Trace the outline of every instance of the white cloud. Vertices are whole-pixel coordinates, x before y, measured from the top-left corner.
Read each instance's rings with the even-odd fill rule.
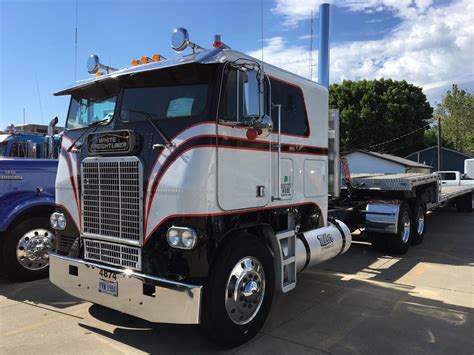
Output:
[[[471,17],[474,12],[474,2],[470,0],[461,0],[447,6],[439,8],[432,7],[432,0],[416,0],[414,9],[422,14],[415,17],[406,16],[399,27],[382,40],[361,41],[332,45],[331,52],[331,66],[330,70],[331,82],[338,82],[344,79],[371,79],[384,77],[399,80],[403,79],[427,89],[432,89],[451,82],[474,81],[474,22]],[[267,40],[264,50],[265,60],[271,63],[309,78],[309,55],[307,47],[286,43],[282,36]],[[386,7],[393,3],[400,13],[409,14],[411,1],[378,1],[351,2],[353,8],[369,9],[367,3],[372,3],[374,10],[379,3]],[[249,54],[260,59],[260,50]],[[290,4],[293,0],[281,0],[277,3],[281,6],[284,2]],[[294,13],[302,13],[301,8],[294,8]],[[317,52],[312,56],[317,62]],[[316,67],[314,76],[318,75]]]
[[[276,0],[276,6],[271,10],[275,13],[285,17],[285,25],[290,26],[294,26],[303,20],[309,19],[313,10],[314,15],[318,13],[319,6],[323,3],[330,3],[336,6],[346,8],[352,11],[371,13],[379,12],[385,10],[391,11],[397,16],[404,19],[414,19],[423,14],[430,8],[433,2],[432,0],[304,0]]]

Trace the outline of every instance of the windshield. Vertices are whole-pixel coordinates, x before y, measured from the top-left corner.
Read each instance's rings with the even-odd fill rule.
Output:
[[[191,84],[189,85],[174,85],[144,88],[135,88],[125,89],[123,93],[123,98],[120,116],[123,121],[136,121],[144,119],[144,114],[150,114],[155,119],[166,119],[180,117],[190,117],[203,115],[207,110],[208,84]]]
[[[85,127],[95,122],[105,120],[111,120],[113,116],[117,100],[117,96],[113,96],[102,100],[95,100],[87,98],[83,98],[77,99],[72,96],[67,122],[67,128],[70,129]]]

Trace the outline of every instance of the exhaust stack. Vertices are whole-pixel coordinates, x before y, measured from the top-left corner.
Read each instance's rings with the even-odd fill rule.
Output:
[[[329,65],[330,55],[329,51],[330,19],[330,6],[328,3],[320,4],[319,10],[320,20],[320,39],[318,55],[318,82],[322,85],[327,88],[329,87]]]

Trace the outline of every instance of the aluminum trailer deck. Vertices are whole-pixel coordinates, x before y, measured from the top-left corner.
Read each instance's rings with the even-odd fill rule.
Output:
[[[368,190],[391,191],[410,191],[415,187],[438,182],[438,176],[433,174],[412,173],[396,174],[377,174],[361,173],[359,174],[352,174],[352,183],[353,187],[359,190]]]
[[[402,174],[378,174],[361,173],[352,175],[352,184],[355,189],[361,190],[384,191],[412,191],[414,187],[425,185],[432,183],[438,183],[439,188],[438,188],[436,201],[427,203],[427,209],[431,210],[449,202],[458,197],[474,191],[474,186],[441,186],[439,183],[439,179],[438,175],[434,174],[408,173]]]
[[[470,192],[474,192],[474,186],[441,186],[438,196],[438,203],[427,203],[427,209],[430,210],[434,209],[440,206],[449,202],[458,197],[466,194]]]

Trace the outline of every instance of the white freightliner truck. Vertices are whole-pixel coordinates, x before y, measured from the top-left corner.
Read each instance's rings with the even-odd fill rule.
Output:
[[[390,240],[392,249],[403,253],[412,241],[422,241],[426,205],[439,202],[438,176],[417,175],[397,176],[395,182],[386,177],[355,177],[341,190],[337,141],[337,118],[328,128],[328,90],[318,84],[228,48],[217,35],[212,49],[206,50],[190,41],[186,30],[179,28],[173,34],[173,48],[179,52],[190,46],[194,53],[165,61],[158,55],[142,58],[138,64],[121,70],[115,70],[100,63],[95,55],[88,61],[89,73],[105,73],[77,83],[57,94],[72,95],[56,181],[56,211],[51,217],[51,224],[56,230],[57,251],[50,255],[50,277],[52,282],[74,296],[154,322],[189,324],[200,324],[213,341],[228,345],[237,345],[253,337],[263,325],[271,306],[274,291],[288,292],[295,288],[299,271],[346,252],[351,244],[351,229],[365,224],[373,240]]]

